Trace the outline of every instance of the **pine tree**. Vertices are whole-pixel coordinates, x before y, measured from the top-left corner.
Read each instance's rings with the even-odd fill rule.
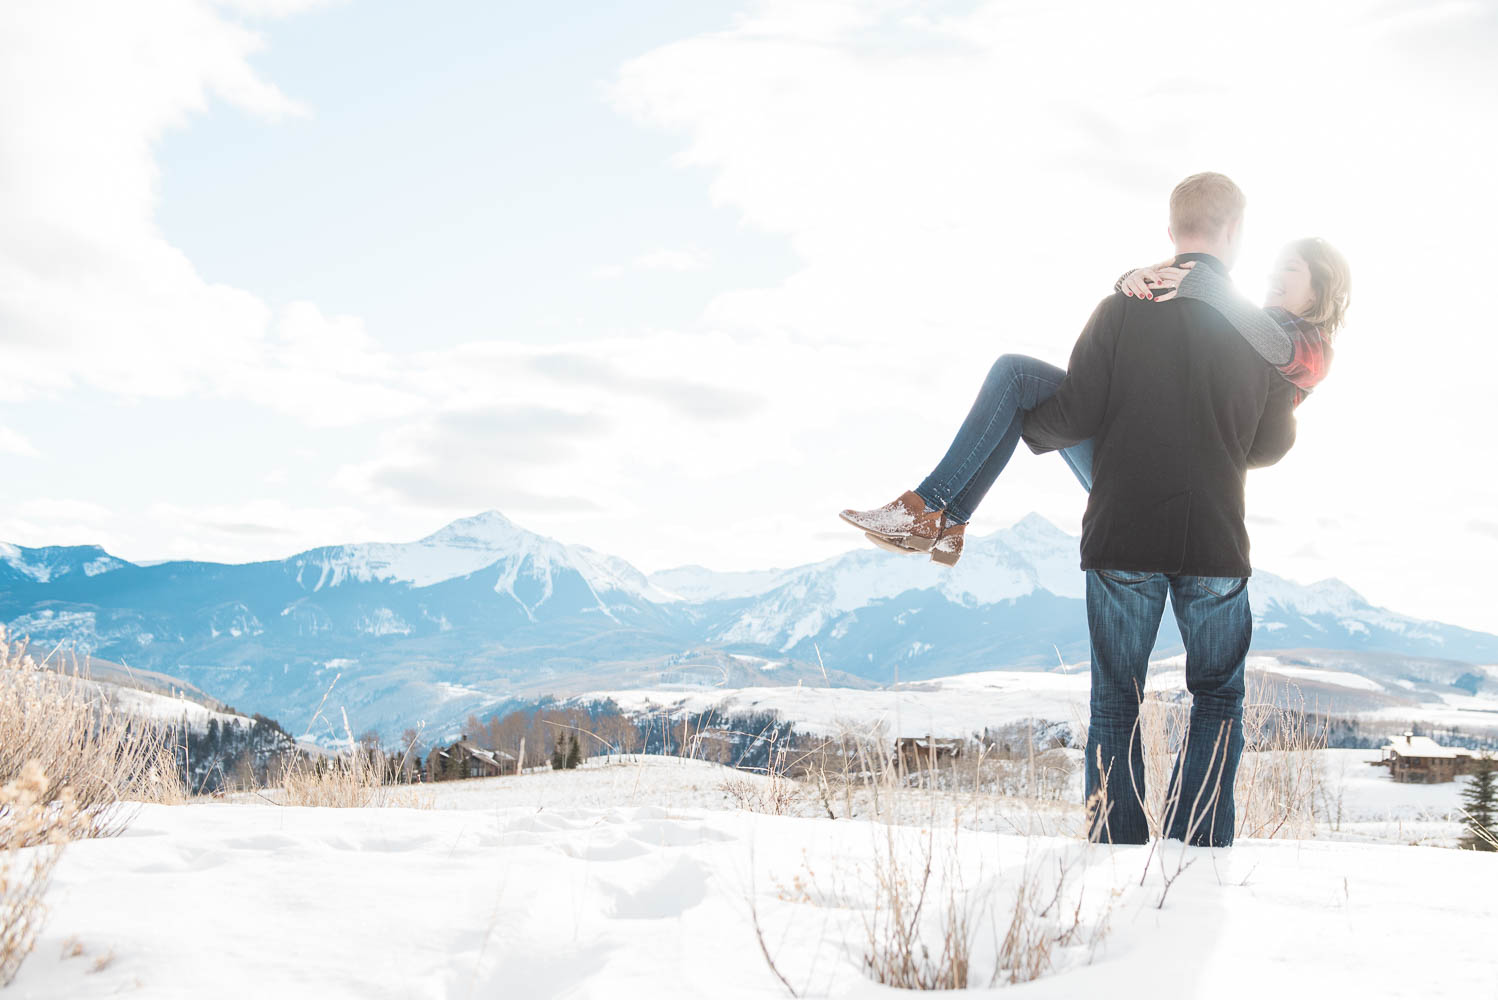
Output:
[[[446,755],[439,758],[439,780],[457,780],[465,777],[465,762],[463,761],[461,747],[455,744],[447,749]]]
[[[1462,846],[1477,850],[1498,851],[1498,844],[1493,843],[1493,838],[1498,835],[1498,823],[1494,822],[1498,814],[1498,762],[1491,757],[1484,757],[1478,761],[1477,767],[1461,794],[1462,804],[1468,818],[1467,823],[1468,834],[1462,838]]]
[[[581,755],[579,743],[575,732],[571,736],[566,758],[566,768],[571,769],[577,768],[581,762]]]
[[[555,771],[563,769],[567,766],[567,754],[564,748],[564,742],[562,737],[558,734],[551,757],[551,765]]]

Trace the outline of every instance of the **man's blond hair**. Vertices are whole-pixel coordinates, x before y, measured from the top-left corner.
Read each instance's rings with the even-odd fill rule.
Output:
[[[1187,237],[1208,238],[1220,235],[1228,225],[1241,217],[1246,205],[1246,199],[1242,191],[1231,179],[1220,173],[1205,172],[1192,175],[1179,183],[1172,192],[1170,198],[1170,228],[1175,238]]]

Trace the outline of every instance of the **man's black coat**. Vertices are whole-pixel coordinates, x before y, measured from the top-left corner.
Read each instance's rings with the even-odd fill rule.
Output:
[[[1163,303],[1143,302],[1116,292],[1098,306],[1075,346],[1066,377],[1055,396],[1029,412],[1024,419],[1023,440],[1038,453],[1094,439],[1094,481],[1083,522],[1081,568],[1243,578],[1251,574],[1244,494],[1246,469],[1276,463],[1294,444],[1294,387],[1260,357],[1219,313],[1201,302],[1179,298]],[[1219,269],[1224,267],[1213,255],[1190,253],[1176,257]]]

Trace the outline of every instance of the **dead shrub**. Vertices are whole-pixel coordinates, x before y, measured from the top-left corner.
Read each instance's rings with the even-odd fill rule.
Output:
[[[0,731],[6,735],[0,743],[0,783],[15,782],[30,763],[40,767],[48,780],[41,799],[48,804],[59,802],[66,791],[78,813],[88,819],[83,836],[113,836],[124,830],[132,815],[123,802],[180,802],[184,794],[173,756],[169,726],[114,710],[75,666],[70,670],[50,669],[46,660],[39,663],[28,654],[26,642],[10,642],[0,625]]]
[[[0,625],[0,780],[0,985],[11,981],[34,944],[45,916],[43,899],[65,844],[74,839],[121,834],[134,814],[124,805],[131,801],[181,801],[185,792],[176,772],[168,728],[115,711],[78,669],[54,669],[30,656],[25,642],[12,642]]]
[[[1046,868],[1036,865],[1027,866],[1017,890],[1008,925],[1000,949],[991,986],[1001,981],[1013,984],[1030,982],[1056,969],[1058,954],[1064,949],[1086,944],[1089,959],[1107,934],[1111,905],[1089,925],[1083,916],[1083,895],[1079,890],[1073,903],[1068,891],[1068,883],[1076,858],[1058,859],[1054,875]]]
[[[284,764],[280,779],[280,804],[290,806],[353,808],[384,804],[383,782],[384,766],[383,754],[376,750],[373,759],[354,744],[346,713],[343,720],[351,749],[348,753],[315,758],[304,752],[293,755]]]
[[[279,794],[273,801],[280,805],[337,808],[386,807],[435,808],[435,796],[430,792],[416,793],[409,784],[398,781],[398,776],[406,772],[413,744],[408,746],[400,757],[392,757],[377,747],[365,746],[354,740],[347,716],[343,711],[343,725],[350,749],[343,753],[315,756],[305,750],[283,756],[278,782]]]
[[[740,810],[777,815],[785,815],[791,811],[800,797],[800,790],[796,782],[788,776],[789,759],[785,750],[781,748],[772,752],[764,780],[736,776],[731,771],[720,786]]]
[[[893,825],[884,825],[884,840],[876,854],[873,870],[875,904],[865,917],[866,943],[863,959],[865,973],[876,982],[901,989],[938,990],[967,988],[971,972],[972,942],[978,915],[973,897],[964,891],[960,867],[953,852],[937,858],[931,830],[925,831],[914,855],[908,857]]]
[[[93,821],[76,806],[68,787],[52,796],[53,783],[39,764],[30,761],[20,769],[20,774],[0,787],[0,986],[8,985],[33,947],[45,918],[44,896],[65,843],[88,834]]]
[[[1089,961],[1108,932],[1113,898],[1097,913],[1088,909],[1076,873],[1086,854],[1071,848],[1045,862],[1027,863],[1010,888],[977,878],[978,889],[969,889],[959,857],[960,824],[939,845],[929,829],[914,843],[886,823],[873,867],[874,908],[865,916],[864,970],[876,982],[903,989],[942,990],[1026,983],[1060,969],[1068,952],[1074,960]],[[993,948],[980,946],[992,937]]]
[[[373,805],[381,785],[377,775],[360,766],[358,755],[342,755],[316,760],[299,754],[286,765],[281,776],[279,803],[288,806],[356,808]]]
[[[1277,684],[1250,674],[1244,705],[1242,725],[1244,748],[1234,782],[1236,822],[1235,838],[1305,837],[1314,835],[1318,798],[1326,797],[1321,751],[1326,748],[1328,735],[1324,718],[1306,710],[1299,689],[1291,684]],[[1187,737],[1191,703],[1177,694],[1148,692],[1141,701],[1135,736],[1142,749],[1145,789],[1133,789],[1126,768],[1109,776],[1108,796],[1131,795],[1142,804],[1152,839],[1162,838],[1174,811],[1193,805],[1171,801],[1169,783],[1176,759]],[[1208,790],[1215,799],[1217,789]]]
[[[1328,798],[1323,762],[1329,738],[1325,716],[1307,710],[1299,688],[1291,684],[1278,685],[1250,675],[1243,719],[1245,749],[1234,785],[1238,836],[1252,838],[1304,838],[1314,835],[1318,798]]]

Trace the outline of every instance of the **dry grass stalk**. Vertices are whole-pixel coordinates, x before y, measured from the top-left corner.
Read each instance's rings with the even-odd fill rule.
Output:
[[[762,782],[732,775],[725,777],[721,786],[739,809],[776,815],[786,815],[801,797],[801,787],[787,774],[790,764],[789,756],[782,747],[771,751],[769,766],[766,770],[766,780]]]
[[[1058,745],[1037,745],[1027,724],[1015,728],[1017,743],[1010,746],[973,739],[964,743],[960,754],[952,758],[925,744],[901,757],[895,753],[895,742],[881,723],[870,726],[841,726],[837,734],[787,752],[785,774],[794,780],[800,793],[829,818],[870,818],[885,822],[926,824],[938,818],[941,825],[960,815],[968,823],[1020,833],[1071,833],[1076,822],[1073,812],[1060,807],[1068,800],[1077,765],[1072,752]]]
[[[978,915],[974,900],[965,892],[954,849],[938,864],[931,830],[926,830],[913,860],[905,857],[895,826],[884,825],[884,841],[874,861],[875,905],[865,917],[866,943],[864,954],[864,971],[877,982],[897,988],[927,990],[964,989],[969,985],[973,933]],[[936,908],[934,937],[928,942],[928,901]]]
[[[956,823],[939,848],[930,829],[921,833],[912,850],[912,838],[896,836],[896,827],[884,823],[882,842],[876,851],[873,884],[876,902],[865,920],[864,969],[870,977],[883,984],[905,989],[944,990],[988,985],[1028,983],[1058,969],[1064,950],[1086,947],[1089,960],[1107,934],[1111,903],[1098,914],[1086,914],[1083,891],[1075,887],[1074,871],[1086,855],[1068,852],[1049,864],[1027,864],[1013,890],[1012,904],[997,905],[997,888],[991,884],[973,892],[966,887],[958,849],[962,826]],[[975,951],[975,941],[992,931],[995,949]]]
[[[1078,892],[1074,905],[1068,906],[1067,885],[1075,858],[1059,860],[1053,879],[1039,866],[1028,867],[1017,892],[991,985],[1002,981],[1012,984],[1031,982],[1056,968],[1058,950],[1080,944],[1085,937],[1090,956],[1101,942],[1108,929],[1107,911],[1089,929],[1083,919],[1083,895]]]
[[[90,820],[84,836],[108,836],[120,833],[132,816],[121,804],[128,801],[166,802],[181,801],[184,793],[175,764],[170,727],[156,721],[138,718],[113,709],[99,694],[96,686],[74,669],[67,671],[49,669],[46,659],[38,663],[29,655],[26,642],[10,642],[0,625],[0,733],[0,784],[16,780],[28,764],[38,764],[49,779],[43,800],[57,803],[66,789],[77,811]]]
[[[9,985],[33,947],[45,918],[44,896],[65,843],[88,834],[93,820],[76,806],[67,787],[51,798],[53,784],[39,764],[28,762],[17,777],[0,786],[0,986]]]
[[[1336,795],[1328,789],[1320,752],[1326,748],[1328,735],[1324,719],[1306,710],[1298,689],[1289,684],[1279,687],[1250,674],[1242,725],[1244,748],[1234,782],[1236,838],[1304,838],[1314,834],[1319,801]],[[1135,737],[1140,743],[1144,765],[1145,790],[1127,789],[1142,805],[1152,838],[1163,838],[1174,812],[1185,805],[1195,821],[1201,809],[1210,814],[1211,802],[1181,803],[1172,800],[1169,780],[1189,728],[1189,702],[1157,693],[1147,693],[1141,701]]]
[[[1304,838],[1314,835],[1318,798],[1335,802],[1340,824],[1340,794],[1329,788],[1322,764],[1328,741],[1327,722],[1321,715],[1307,711],[1300,690],[1292,684],[1278,686],[1251,676],[1245,703],[1243,726],[1245,749],[1235,781],[1238,836],[1253,838]]]
[[[1243,751],[1234,781],[1235,837],[1304,837],[1314,834],[1318,796],[1327,797],[1321,763],[1327,740],[1325,725],[1305,709],[1298,690],[1289,684],[1280,692],[1261,680],[1251,681],[1243,712]],[[1151,842],[1140,884],[1148,877],[1151,861],[1158,861],[1163,887],[1157,906],[1162,908],[1174,883],[1197,859],[1186,850],[1211,822],[1221,796],[1229,733],[1226,723],[1214,737],[1206,772],[1214,778],[1197,790],[1191,802],[1180,801],[1180,790],[1168,784],[1177,756],[1189,735],[1189,708],[1184,703],[1148,694],[1141,702],[1133,738],[1139,742],[1145,767],[1145,789],[1130,789],[1146,815]],[[1172,867],[1167,861],[1163,841],[1181,810],[1186,810],[1185,835]]]
[[[1462,810],[1467,822],[1467,830],[1473,839],[1486,845],[1487,850],[1498,851],[1498,832],[1491,829],[1478,822],[1468,811]]]
[[[354,740],[345,711],[343,722],[350,749],[348,753],[315,758],[305,753],[294,754],[284,766],[280,780],[281,789],[280,804],[290,806],[345,808],[385,805],[392,800],[386,792],[383,777],[386,771],[385,754],[377,749],[370,753],[364,753]]]
[[[341,755],[318,760],[300,754],[286,765],[281,776],[279,804],[291,806],[343,808],[357,808],[373,805],[380,784],[359,764],[357,755]]]
[[[1025,982],[1055,969],[1061,949],[1100,942],[1107,929],[1106,913],[1094,922],[1084,921],[1080,893],[1074,899],[1067,883],[1072,864],[1061,862],[1052,882],[1049,868],[1028,868],[1011,907],[996,907],[990,886],[969,890],[958,850],[962,831],[974,821],[973,810],[1036,798],[1063,797],[1076,765],[1064,751],[1041,749],[1025,739],[1016,752],[971,743],[959,758],[942,758],[930,747],[922,759],[903,761],[883,725],[863,727],[843,726],[836,736],[777,757],[773,773],[800,787],[830,818],[857,817],[871,820],[876,836],[873,862],[857,872],[870,888],[873,904],[861,906],[864,926],[863,969],[870,978],[885,985],[910,989],[958,989],[1003,981]],[[737,793],[744,807],[770,812],[783,808],[764,790],[751,786]],[[796,991],[775,963],[760,926],[755,929],[768,965],[794,997]],[[806,884],[799,879],[792,898],[808,898]],[[974,949],[992,930],[991,947]],[[842,897],[844,893],[817,891],[817,897]],[[933,832],[950,827],[949,837]]]
[[[48,668],[48,657],[37,663],[23,642],[11,642],[0,625],[0,790],[0,984],[9,984],[33,946],[44,917],[43,898],[64,845],[73,839],[120,834],[133,816],[122,804],[128,801],[181,801],[184,795],[167,726],[117,713],[76,668],[68,672]]]
[[[339,709],[349,749],[345,752],[323,755],[304,749],[283,756],[275,783],[278,787],[275,797],[262,796],[279,805],[336,808],[387,807],[434,809],[436,804],[435,792],[429,789],[419,789],[402,779],[413,772],[411,760],[421,732],[417,729],[401,751],[392,755],[379,747],[370,733],[363,742],[355,739],[345,710]]]

